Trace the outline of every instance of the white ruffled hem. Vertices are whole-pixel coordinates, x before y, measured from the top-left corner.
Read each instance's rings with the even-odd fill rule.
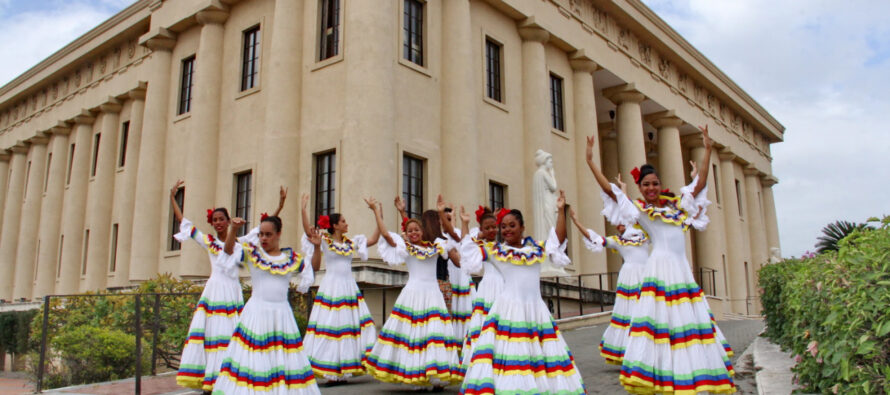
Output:
[[[398,234],[391,232],[388,233],[396,245],[392,247],[385,239],[378,243],[378,252],[384,262],[391,266],[397,266],[404,263],[408,255],[407,248],[403,239]]]
[[[302,293],[307,293],[312,285],[314,284],[314,272],[310,262],[306,262],[304,269],[301,273],[299,282],[296,288],[297,292]]]
[[[707,199],[708,187],[706,186],[695,196],[692,195],[695,186],[698,182],[698,177],[696,176],[689,185],[684,186],[680,191],[681,197],[679,204],[680,208],[686,211],[687,219],[683,222],[698,230],[704,230],[710,221],[707,215],[707,207],[712,203]]]
[[[559,267],[564,267],[571,264],[571,260],[566,253],[567,239],[560,243],[554,228],[551,228],[548,238],[545,243],[545,252],[553,265]]]
[[[604,238],[591,229],[586,229],[587,237],[582,237],[585,247],[592,252],[597,253],[603,251],[604,247]]]
[[[615,197],[615,201],[603,191],[601,194],[604,206],[602,213],[606,218],[608,222],[615,226],[620,225],[630,226],[636,223],[639,213],[638,209],[634,206],[632,201],[624,193],[619,187],[614,184],[610,184]]]
[[[191,229],[195,226],[188,218],[183,218],[180,224],[180,231],[172,236],[179,242],[183,242],[191,238]]]

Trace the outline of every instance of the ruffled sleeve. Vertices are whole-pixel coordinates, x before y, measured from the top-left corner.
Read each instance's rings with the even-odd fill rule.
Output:
[[[544,246],[545,252],[553,265],[559,267],[564,267],[572,263],[565,251],[567,244],[565,239],[562,243],[559,242],[558,237],[555,231],[555,228],[551,228],[549,235]]]
[[[354,250],[356,255],[360,260],[365,261],[368,259],[367,237],[363,235],[357,235],[352,238],[354,245]]]
[[[634,205],[630,198],[626,196],[622,190],[614,184],[610,184],[615,197],[614,201],[606,192],[601,192],[604,208],[602,213],[611,224],[616,226],[621,225],[629,226],[637,222],[639,211]]]
[[[246,234],[243,236],[237,238],[238,242],[254,242],[254,243],[258,241],[259,230],[259,226],[257,226],[253,228]]]
[[[695,177],[690,184],[683,187],[680,191],[680,197],[679,207],[687,212],[687,217],[683,224],[689,225],[698,230],[704,230],[710,221],[707,215],[707,207],[712,203],[707,199],[708,189],[707,185],[700,191],[698,195],[693,196],[694,187],[698,182],[698,177]]]
[[[311,243],[311,242],[308,238],[304,232],[301,238],[301,252],[303,257],[307,257],[311,259],[314,253],[315,249],[315,245]],[[321,242],[324,243],[324,241]]]
[[[586,229],[587,237],[582,237],[585,247],[592,252],[600,252],[603,250],[605,243],[605,238],[599,235],[592,229]]]
[[[180,231],[172,236],[177,240],[182,243],[189,239],[193,240],[203,248],[207,250],[207,246],[203,243],[204,235],[200,230],[198,230],[190,220],[184,217],[180,223]]]
[[[461,258],[461,269],[464,273],[471,274],[477,274],[482,270],[485,257],[483,250],[484,246],[477,242],[471,237],[467,236],[462,239],[458,250]]]
[[[217,264],[223,269],[225,274],[230,278],[234,279],[238,279],[238,267],[243,265],[245,258],[243,251],[242,244],[236,243],[233,247],[233,251],[231,255],[227,254],[223,251],[220,252]]]
[[[474,227],[470,229],[469,230],[469,236],[472,238],[478,238],[478,236],[480,232],[480,228],[478,227]]]
[[[300,272],[300,279],[298,284],[296,290],[301,293],[306,293],[314,283],[314,272],[311,264],[311,260],[312,256],[302,256],[299,258],[303,260],[302,264],[302,268]]]
[[[405,242],[398,234],[391,232],[388,233],[396,245],[392,247],[385,239],[378,242],[378,252],[383,260],[385,262],[391,266],[395,266],[403,264],[408,255]]]

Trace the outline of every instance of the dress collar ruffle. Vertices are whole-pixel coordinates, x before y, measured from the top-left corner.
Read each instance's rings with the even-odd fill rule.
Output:
[[[248,258],[253,266],[257,268],[268,272],[272,274],[283,275],[297,271],[302,271],[306,261],[303,259],[302,255],[290,248],[282,248],[281,251],[283,258],[274,259],[267,254],[258,246],[249,243],[245,243],[245,248]]]
[[[687,212],[679,207],[680,197],[673,197],[664,195],[660,195],[659,200],[662,205],[661,207],[648,203],[639,198],[635,202],[636,207],[648,216],[650,220],[655,220],[658,218],[663,222],[673,225],[680,226],[685,230],[690,226],[685,223],[688,216]]]
[[[491,257],[497,261],[524,266],[542,263],[546,258],[544,247],[542,242],[538,242],[530,237],[526,237],[519,248],[512,247],[503,242],[486,242],[482,245],[483,255],[486,258]]]

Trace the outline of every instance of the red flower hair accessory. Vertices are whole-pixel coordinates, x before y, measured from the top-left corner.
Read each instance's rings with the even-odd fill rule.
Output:
[[[660,190],[660,194],[665,195],[671,193],[671,191],[667,188]]]
[[[212,215],[216,208],[206,209],[207,215],[207,222],[211,224],[212,224]]]
[[[268,218],[269,216],[268,214],[264,212],[263,214],[262,212],[260,218],[261,222]]]
[[[406,226],[409,221],[409,217],[405,216],[407,217],[403,217],[402,221],[401,226],[403,233],[406,229]]]
[[[486,208],[480,205],[476,211],[475,209],[475,214],[477,221],[477,222],[481,222],[481,217],[485,214]]]
[[[506,215],[510,213],[510,210],[505,208],[501,208],[498,212],[496,216],[496,224],[499,225],[501,224],[502,220]]]
[[[635,183],[639,184],[640,180],[640,176],[641,172],[638,167],[636,167],[630,171],[631,174],[634,179]]]
[[[329,216],[325,215],[321,215],[318,219],[317,224],[319,228],[324,229],[329,229],[330,227],[330,221]]]

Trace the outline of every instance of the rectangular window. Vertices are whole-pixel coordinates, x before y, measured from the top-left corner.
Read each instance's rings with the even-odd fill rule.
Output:
[[[34,268],[33,269],[33,273],[32,278],[36,279],[37,277],[39,261],[39,256],[41,240],[38,239],[38,242],[36,248],[35,259],[33,263]]]
[[[171,220],[171,226],[169,235],[170,239],[169,250],[173,251],[177,251],[181,249],[181,243],[174,238],[173,239],[173,235],[179,232],[180,222],[176,220],[171,208],[170,212]],[[184,188],[180,188],[175,194],[174,199],[181,209],[184,210]]]
[[[502,72],[501,45],[493,40],[486,38],[485,45],[486,77],[486,96],[501,103],[502,101],[502,93],[501,89],[502,85]]]
[[[27,198],[27,192],[30,179],[30,171],[32,162],[29,160],[27,163],[26,171],[26,175],[24,183],[23,196],[23,200]]]
[[[94,143],[92,156],[91,169],[91,176],[95,176],[97,171],[98,152],[100,147],[100,141],[101,133],[94,134]]]
[[[61,235],[59,244],[57,262],[57,278],[60,278],[61,274],[61,265],[63,253],[64,239],[64,235]]]
[[[252,187],[252,171],[246,171],[235,175],[235,216],[245,220],[245,225],[239,229],[237,235],[242,237],[250,228],[251,197]]]
[[[720,201],[720,187],[718,175],[717,166],[718,165],[714,164],[712,166],[712,172],[714,179],[714,188],[716,201],[719,205]]]
[[[407,155],[403,156],[403,189],[402,196],[406,207],[407,215],[412,218],[420,218],[423,211],[423,189],[424,185],[423,174],[424,160]]]
[[[563,79],[557,75],[550,73],[551,110],[552,126],[555,130],[565,131],[563,100]]]
[[[116,263],[117,253],[118,237],[119,225],[115,223],[112,227],[111,243],[110,250],[109,268],[109,272],[114,273],[116,270]]]
[[[243,32],[242,76],[241,83],[241,91],[251,89],[257,86],[259,75],[259,61],[261,45],[260,44],[260,26],[258,25]]]
[[[50,171],[52,160],[53,153],[48,153],[45,173],[44,184],[43,192],[46,193],[48,188],[48,184]]]
[[[122,124],[120,139],[120,149],[118,165],[121,168],[125,166],[126,156],[127,151],[128,137],[130,122],[128,121]]]
[[[329,215],[335,211],[335,190],[336,154],[335,150],[330,152],[317,154],[315,156],[315,219],[322,215]]]
[[[339,28],[340,0],[320,0],[319,11],[320,11],[319,52],[319,61],[327,59],[336,56],[339,52]]]
[[[491,211],[497,212],[501,208],[505,207],[506,186],[497,182],[489,181],[489,207],[493,210]]]
[[[193,87],[194,85],[193,80],[194,74],[195,56],[194,55],[182,60],[181,67],[180,93],[179,98],[178,114],[180,115],[190,112]]]
[[[743,206],[742,208],[743,203],[742,201],[741,186],[740,181],[736,179],[735,182],[735,186],[737,197],[738,212],[739,216],[743,216]]]
[[[71,180],[71,175],[73,164],[73,158],[75,150],[75,144],[71,144],[70,146],[68,160],[68,165],[66,177],[66,185],[69,185]]]
[[[81,261],[82,269],[82,275],[86,275],[87,271],[87,263],[88,251],[90,231],[87,228],[84,235],[82,253],[82,263]]]
[[[423,36],[424,2],[420,0],[404,0],[403,31],[403,57],[408,60],[420,66],[424,66],[423,51]]]

